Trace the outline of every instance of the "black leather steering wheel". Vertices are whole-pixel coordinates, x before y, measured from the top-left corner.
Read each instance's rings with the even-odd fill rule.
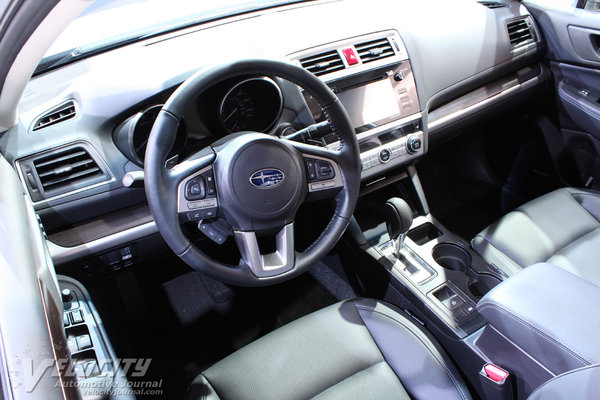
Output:
[[[300,67],[283,62],[267,60],[244,60],[200,70],[184,82],[170,97],[158,115],[149,137],[145,158],[145,189],[150,209],[160,233],[174,252],[190,266],[216,279],[236,285],[251,286],[268,285],[288,279],[305,271],[329,252],[344,232],[353,213],[360,187],[360,154],[352,123],[344,107],[335,95],[322,81]],[[199,95],[210,87],[225,80],[245,76],[266,76],[283,78],[311,93],[321,106],[332,129],[339,136],[341,145],[337,151],[254,132],[244,132],[227,136],[169,169],[165,166],[169,152],[175,140],[178,125],[184,111]],[[206,255],[183,234],[179,216],[198,210],[223,218],[232,226],[235,240],[242,256],[239,265],[226,265]],[[332,219],[316,241],[301,253],[294,250],[294,218],[301,203],[316,198],[335,197],[336,207]],[[276,239],[276,252],[269,254],[261,254],[256,235],[274,234]],[[197,182],[215,189],[212,197],[197,195],[198,187],[190,189]],[[307,166],[321,168],[325,175],[307,177]]]

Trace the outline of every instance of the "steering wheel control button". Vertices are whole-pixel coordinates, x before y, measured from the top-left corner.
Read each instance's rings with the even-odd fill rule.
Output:
[[[335,187],[335,181],[329,181],[325,182],[319,182],[311,183],[310,185],[310,189],[311,191],[315,191],[327,189]]]
[[[333,167],[330,162],[321,160],[317,160],[316,163],[316,168],[317,176],[318,180],[329,180],[334,178],[335,177],[335,173]]]
[[[419,137],[413,136],[409,136],[407,140],[407,144],[406,145],[407,151],[409,154],[413,154],[417,152],[421,149],[422,145],[422,141]]]
[[[389,162],[392,156],[392,154],[390,150],[388,149],[382,149],[379,153],[378,157],[380,162],[382,163],[386,163]]]
[[[308,179],[309,181],[313,181],[317,180],[316,164],[315,160],[309,159],[307,159],[305,163],[306,163],[307,173]]]
[[[230,234],[230,228],[221,221],[210,222],[206,222],[202,221],[198,227],[201,232],[207,237],[211,240],[220,245],[224,243]]]
[[[185,198],[189,201],[198,200],[202,199],[206,197],[206,187],[204,179],[202,176],[198,176],[189,180],[186,184],[185,189]]]
[[[214,180],[212,173],[208,173],[210,174],[205,175],[206,187],[206,192],[207,196],[214,196],[216,193],[215,187]]]

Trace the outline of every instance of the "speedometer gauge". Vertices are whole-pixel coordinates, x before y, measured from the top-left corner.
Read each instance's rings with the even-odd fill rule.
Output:
[[[247,129],[255,119],[256,113],[255,103],[253,99],[242,87],[238,85],[231,90],[224,100],[220,112],[223,125],[229,132],[235,132]]]
[[[219,119],[224,129],[231,133],[243,131],[266,132],[274,126],[278,119],[282,109],[283,101],[281,91],[279,87],[272,79],[265,77],[251,78],[238,83],[229,90],[223,98],[219,111]]]

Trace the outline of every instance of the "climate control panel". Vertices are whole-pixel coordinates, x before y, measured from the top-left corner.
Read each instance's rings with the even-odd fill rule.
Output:
[[[419,130],[409,133],[404,133],[403,130],[397,129],[382,134],[375,140],[371,140],[360,144],[361,149],[362,179],[367,178],[382,172],[392,167],[400,165],[417,158],[423,155],[424,150],[423,137],[423,132]]]

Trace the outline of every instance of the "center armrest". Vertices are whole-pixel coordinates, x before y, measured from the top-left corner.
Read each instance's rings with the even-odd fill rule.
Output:
[[[540,263],[526,268],[495,287],[478,302],[477,309],[492,326],[552,372],[556,374],[600,362],[600,341],[598,337],[600,330],[600,287],[593,284],[565,270],[550,264]]]

